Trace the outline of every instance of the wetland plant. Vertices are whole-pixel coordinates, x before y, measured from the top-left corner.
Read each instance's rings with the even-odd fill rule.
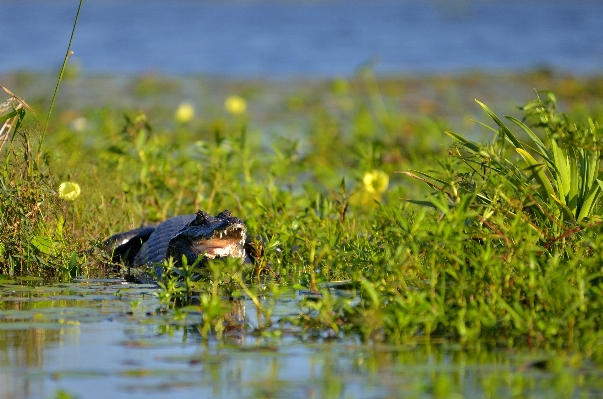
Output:
[[[58,91],[68,59],[71,53],[70,49],[83,0],[80,0],[69,43],[48,113],[45,126],[38,138],[34,128],[23,128],[23,121],[27,112],[34,114],[32,108],[23,100],[4,87],[0,86],[10,97],[0,104],[0,158],[3,162],[0,179],[0,274],[57,278],[68,280],[82,271],[77,262],[77,253],[67,231],[69,224],[73,227],[73,220],[66,222],[68,212],[67,205],[57,197],[71,200],[79,195],[79,186],[69,183],[70,190],[64,182],[58,194],[54,189],[55,181],[49,169],[49,154],[43,151],[42,147]],[[37,150],[32,149],[37,140]]]
[[[456,140],[448,156],[439,160],[441,170],[428,172],[412,171],[404,174],[427,183],[433,194],[426,200],[407,202],[427,206],[422,210],[409,212],[407,207],[381,206],[382,229],[388,232],[376,243],[384,256],[371,272],[368,284],[362,280],[362,296],[366,298],[358,308],[352,308],[351,320],[375,320],[382,334],[394,340],[418,334],[441,337],[453,337],[464,342],[486,341],[494,344],[566,347],[600,353],[601,297],[601,182],[598,178],[602,128],[591,119],[584,123],[573,122],[565,115],[556,112],[555,96],[544,92],[545,100],[539,98],[523,107],[524,121],[507,117],[531,143],[522,142],[485,104],[479,103],[496,124],[495,128],[484,125],[496,134],[491,142],[483,144],[470,141],[458,134],[448,133]],[[360,321],[357,326],[364,336],[374,337],[375,329]]]
[[[21,99],[6,89],[10,97],[0,105],[0,133],[0,152],[3,161],[0,177],[0,249],[0,274],[35,276],[56,276],[56,264],[69,264],[69,248],[65,245],[63,230],[66,225],[53,187],[54,181],[41,154],[32,149],[34,142],[27,130],[22,127],[26,112],[34,113],[30,107]]]

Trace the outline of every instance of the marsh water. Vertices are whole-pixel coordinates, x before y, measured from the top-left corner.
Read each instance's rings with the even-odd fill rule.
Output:
[[[200,73],[232,77],[317,77],[348,76],[369,63],[379,73],[446,73],[472,70],[505,71],[523,71],[536,68],[549,68],[575,73],[597,73],[603,66],[603,31],[600,27],[603,9],[599,1],[574,0],[536,1],[437,0],[307,1],[122,1],[86,0],[82,10],[72,48],[72,61],[91,73],[138,73],[148,71],[173,74]],[[77,2],[2,0],[0,4],[0,72],[22,69],[45,71],[60,68],[77,9]]]
[[[334,340],[327,334],[284,328],[281,335],[258,333],[256,309],[251,301],[242,301],[236,312],[242,323],[219,342],[211,335],[206,341],[200,333],[200,314],[190,313],[184,318],[162,315],[152,285],[133,285],[117,280],[77,280],[72,283],[40,285],[38,281],[0,281],[0,398],[50,398],[62,392],[80,398],[132,397],[157,398],[204,397],[223,398],[362,398],[433,397],[437,398],[510,397],[599,397],[603,396],[602,370],[577,354],[557,354],[542,352],[515,353],[511,350],[463,349],[447,342],[416,339],[403,346],[364,344],[353,337]],[[273,312],[275,321],[285,316],[299,314],[300,292],[292,291],[280,298]]]

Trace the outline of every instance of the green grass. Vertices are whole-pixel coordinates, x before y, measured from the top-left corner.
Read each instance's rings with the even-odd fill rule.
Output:
[[[191,213],[198,209],[214,213],[227,209],[246,221],[251,236],[263,236],[263,251],[255,270],[242,269],[237,263],[214,263],[205,273],[187,268],[168,274],[158,295],[175,318],[199,308],[183,306],[192,295],[204,311],[204,334],[220,334],[232,307],[237,305],[226,298],[246,297],[256,300],[263,318],[263,334],[278,334],[282,326],[293,324],[308,332],[326,332],[337,337],[349,334],[370,342],[401,342],[418,337],[447,339],[467,345],[563,348],[601,356],[602,279],[599,177],[601,103],[572,101],[567,116],[556,110],[556,99],[550,93],[536,99],[505,121],[497,116],[498,108],[475,105],[473,111],[487,111],[478,119],[490,128],[458,134],[457,126],[440,116],[415,114],[398,106],[406,86],[391,80],[376,80],[370,73],[348,80],[339,79],[322,86],[320,91],[296,91],[274,106],[273,114],[262,108],[262,85],[238,92],[248,103],[248,112],[230,115],[222,106],[225,95],[198,112],[189,122],[173,119],[178,103],[158,101],[140,109],[113,106],[82,108],[60,105],[57,120],[51,123],[39,154],[32,150],[42,137],[32,116],[27,116],[10,146],[3,147],[1,272],[69,280],[73,275],[103,276],[114,272],[101,256],[85,251],[113,233],[182,213]],[[292,286],[308,293],[298,317],[277,321],[271,317],[277,299]],[[60,182],[76,182],[82,188],[78,198],[68,201],[58,196]],[[298,118],[288,126],[282,121],[270,132],[264,130],[279,118]],[[449,141],[444,131],[456,126]],[[408,172],[422,181],[395,172]],[[333,290],[334,282],[348,281]]]

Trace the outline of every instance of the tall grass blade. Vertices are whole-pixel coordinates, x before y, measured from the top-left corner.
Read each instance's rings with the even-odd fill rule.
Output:
[[[429,179],[436,181],[445,185],[448,185],[449,183],[441,179],[439,179],[428,174],[417,170],[412,170],[408,172],[397,172],[403,174],[425,182],[431,185],[435,188],[439,190],[443,189],[439,187],[416,175],[414,173],[421,175]]]
[[[508,128],[497,116],[491,109],[484,104],[477,100],[475,100],[484,110],[495,122],[499,126],[505,137],[505,139],[512,143],[516,148],[523,148],[522,144],[512,133]]]
[[[511,116],[504,116],[510,120],[517,125],[528,134],[528,135],[536,144],[538,148],[536,152],[546,160],[550,164],[552,164],[552,160],[550,158],[550,154],[548,150],[544,144],[540,139],[529,127],[519,120]]]
[[[580,184],[579,173],[579,163],[578,163],[576,150],[572,147],[568,147],[566,150],[567,152],[567,158],[570,160],[569,165],[569,170],[570,188],[568,194],[568,199],[567,204],[573,209],[577,210],[578,205],[579,201]]]
[[[479,152],[479,146],[476,144],[453,132],[449,131],[444,132],[455,140],[461,143],[462,145],[470,150],[475,153]]]
[[[69,56],[72,54],[71,49],[72,42],[74,37],[75,31],[79,17],[80,11],[84,0],[80,0],[78,8],[74,22],[71,35],[67,49],[54,92],[43,131],[40,140],[38,148],[38,155],[41,151],[42,145],[47,131],[50,119],[54,105],[59,89],[67,63]]]
[[[564,151],[560,148],[555,140],[551,138],[551,151],[553,155],[554,163],[556,170],[557,189],[558,189],[560,198],[563,203],[568,205],[569,195],[571,188],[571,180],[569,161]]]
[[[496,129],[480,121],[473,119],[469,119],[470,121],[479,125],[493,132],[497,135],[499,134],[499,130]]]
[[[578,223],[579,222],[586,217],[591,215],[593,208],[598,202],[599,198],[601,197],[603,185],[603,181],[597,179],[596,181],[598,184],[592,186],[588,195],[581,207],[580,212],[577,218]]]

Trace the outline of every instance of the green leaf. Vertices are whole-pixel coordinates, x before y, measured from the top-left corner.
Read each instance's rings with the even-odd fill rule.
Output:
[[[17,115],[17,111],[13,111],[3,115],[0,115],[0,123],[1,123],[7,120],[16,115]]]
[[[450,206],[447,200],[443,195],[439,196],[440,197],[433,195],[435,196],[432,196],[430,201],[432,205],[443,213],[446,214],[450,211]]]
[[[537,153],[543,157],[547,162],[552,163],[549,152],[544,144],[540,139],[529,127],[519,120],[511,116],[504,116],[513,122],[526,132],[531,139],[535,142],[538,148]]]
[[[568,199],[566,202],[570,208],[575,209],[578,207],[580,182],[579,175],[579,165],[578,163],[575,149],[572,146],[566,149],[569,162],[569,169],[570,189],[568,193]]]
[[[534,171],[534,176],[539,184],[540,184],[543,191],[543,197],[546,199],[551,198],[551,196],[555,196],[555,192],[545,172],[546,170],[546,165],[535,160],[531,154],[524,150],[520,148],[516,148],[516,150]]]
[[[568,197],[571,190],[571,179],[569,162],[571,162],[566,153],[559,147],[554,139],[551,139],[551,148],[557,173],[557,188],[559,192],[560,199],[564,204],[568,204]]]
[[[457,208],[458,209],[465,213],[467,213],[468,212],[470,207],[473,203],[475,199],[476,195],[475,191],[474,193],[468,194],[461,196],[461,198]]]
[[[508,128],[494,113],[491,109],[484,104],[477,100],[475,100],[484,110],[495,122],[500,128],[505,136],[505,138],[509,141],[517,148],[524,148],[520,141],[516,138]]]
[[[580,222],[583,218],[591,216],[592,210],[596,205],[598,201],[601,196],[603,185],[603,181],[598,179],[595,181],[599,184],[594,184],[591,188],[588,195],[585,200],[581,207],[580,212],[577,218],[577,221]]]
[[[49,237],[41,236],[34,236],[31,242],[31,244],[41,252],[45,254],[51,255],[53,252],[54,246],[53,242]]]
[[[562,212],[564,217],[564,220],[569,220],[574,221],[575,219],[574,210],[571,209],[558,198],[554,195],[550,197],[555,201]]]
[[[478,145],[453,132],[449,131],[444,132],[455,140],[460,142],[462,145],[475,153],[477,153],[480,149]]]
[[[428,207],[438,209],[440,208],[430,201],[413,200],[407,199],[403,199],[401,200],[412,204]]]
[[[579,183],[578,190],[579,190],[577,207],[581,210],[588,197],[592,194],[591,191],[598,173],[598,166],[599,162],[598,157],[595,152],[578,149],[579,161]]]

